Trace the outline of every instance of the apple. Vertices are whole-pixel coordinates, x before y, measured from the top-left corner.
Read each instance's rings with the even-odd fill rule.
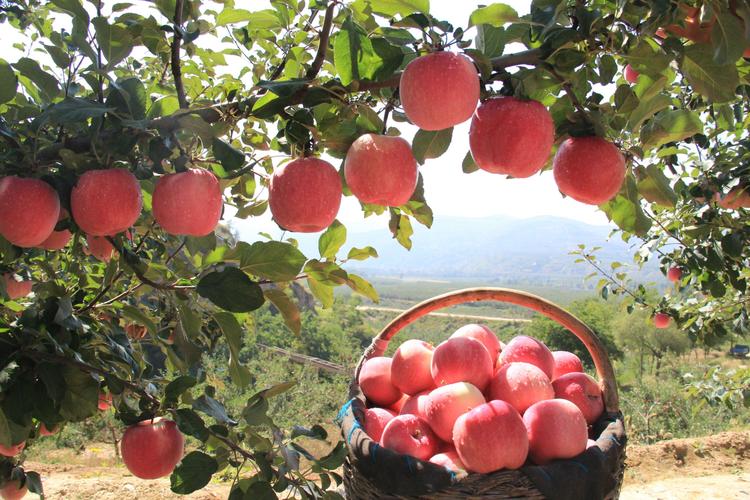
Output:
[[[62,250],[69,242],[72,237],[72,234],[67,228],[60,231],[53,230],[49,237],[42,242],[38,247],[52,251]],[[61,207],[58,222],[69,217],[68,211]]]
[[[112,401],[112,397],[110,393],[106,393],[100,391],[98,397],[98,401],[97,406],[100,411],[104,411],[108,410],[111,406]]]
[[[384,428],[390,420],[396,417],[396,413],[390,410],[381,408],[371,408],[366,410],[363,428],[364,432],[372,439],[377,442],[380,442]]]
[[[401,410],[403,406],[410,396],[406,395],[407,394],[402,394],[399,400],[389,406],[388,409],[391,410],[397,414],[400,414]]]
[[[615,145],[600,137],[592,136],[569,138],[562,143],[557,152],[553,161],[553,175],[559,189],[562,193],[580,202],[593,205],[600,205],[610,200],[618,193],[625,177],[626,170],[625,159],[621,152]]]
[[[39,436],[42,437],[50,436],[55,434],[60,430],[60,426],[59,424],[55,425],[50,429],[48,429],[46,425],[44,423],[40,423],[39,430]]]
[[[584,373],[568,373],[552,382],[555,398],[564,399],[572,402],[580,409],[588,425],[594,424],[602,414],[604,410],[604,406],[601,388],[595,379]]]
[[[665,329],[669,327],[671,323],[671,318],[668,314],[661,312],[657,312],[659,313],[654,314],[653,319],[654,326],[658,329]]]
[[[480,390],[484,390],[493,373],[494,363],[487,350],[481,342],[473,338],[467,337],[457,337],[448,339],[437,346],[433,353],[431,368],[432,377],[438,387],[456,382],[469,382]]]
[[[439,439],[433,432],[427,422],[416,416],[412,415],[399,415],[390,420],[383,431],[381,442],[382,446],[397,453],[409,455],[422,460],[427,460],[435,454],[439,447]]]
[[[117,249],[104,237],[98,236],[86,235],[86,242],[87,246],[83,251],[93,256],[97,259],[104,262],[108,262],[117,255]]]
[[[667,279],[672,282],[678,282],[681,280],[682,276],[682,269],[678,267],[674,266],[668,270],[667,275]]]
[[[481,391],[474,385],[464,382],[459,382],[439,387],[431,391],[424,403],[423,411],[425,419],[436,434],[444,441],[451,441],[454,424],[461,415],[474,408],[485,403],[486,401]]]
[[[28,490],[27,484],[21,485],[21,482],[17,479],[9,479],[0,486],[0,497],[4,500],[20,500],[27,494]]]
[[[426,420],[425,409],[425,405],[431,391],[427,390],[414,395],[408,396],[404,402],[400,410],[400,414],[410,414],[421,417]]]
[[[624,70],[624,77],[626,81],[632,84],[636,84],[638,80],[639,73],[629,64],[627,64]]]
[[[292,161],[277,168],[271,177],[269,189],[269,204],[274,220],[283,228],[290,231],[310,233],[320,231],[328,227],[335,219],[340,206],[342,194],[341,182],[337,171],[331,164],[321,159],[309,157]]]
[[[418,176],[417,163],[412,153],[411,145],[403,138],[369,133],[358,137],[348,150],[344,164],[344,172],[347,185],[360,202],[385,206],[399,206],[408,202],[416,188]]]
[[[498,366],[501,367],[506,364],[514,362],[525,362],[536,366],[542,370],[549,379],[553,378],[555,362],[554,357],[546,345],[534,338],[522,335],[514,337],[503,349],[498,360]]]
[[[656,35],[661,38],[667,38],[668,33],[680,38],[686,38],[696,43],[709,43],[711,40],[711,34],[716,17],[707,22],[701,22],[700,15],[701,7],[694,7],[681,3],[677,7],[685,14],[684,25],[674,24],[667,25],[666,27],[657,29]]]
[[[573,403],[564,399],[553,399],[538,402],[527,409],[523,416],[523,421],[527,429],[529,444],[529,456],[536,465],[543,465],[555,459],[565,459],[577,456],[586,449],[588,434],[586,421],[580,409]]]
[[[388,357],[372,357],[365,361],[361,368],[358,380],[359,385],[367,399],[377,405],[386,407],[394,403],[400,399],[402,395],[398,388],[392,383],[391,374],[392,359]]]
[[[147,330],[145,326],[135,323],[128,323],[125,327],[125,331],[128,337],[132,340],[141,340],[146,336]]]
[[[459,457],[469,471],[480,473],[487,473],[501,469],[516,469],[522,466],[527,458],[529,442],[523,420],[515,408],[505,401],[494,400],[476,407],[458,418],[453,429],[453,442]]]
[[[39,179],[8,176],[0,179],[0,234],[14,245],[25,248],[38,246],[50,236],[58,221],[60,210],[60,202],[57,192],[47,183]]]
[[[517,178],[527,178],[540,171],[547,161],[550,155],[555,135],[555,128],[551,115],[542,104],[534,100],[523,100],[512,97],[494,97],[481,104],[473,115],[469,135],[471,153],[478,167],[491,173],[504,174]]]
[[[493,331],[488,326],[477,324],[467,324],[455,331],[450,337],[451,338],[466,337],[473,338],[481,342],[490,354],[491,359],[496,360],[502,348],[502,344]]]
[[[11,446],[7,446],[0,444],[0,455],[7,457],[13,457],[18,455],[22,452],[25,447],[25,441],[21,441],[21,442]]]
[[[578,372],[582,372],[584,371],[582,363],[580,359],[576,354],[566,351],[554,351],[552,352],[555,364],[552,379],[552,381],[567,373]]]
[[[117,168],[113,169],[87,171],[79,179],[71,194],[71,208],[73,217],[78,226],[86,233],[93,236],[113,236],[126,230],[134,224],[140,215],[142,206],[142,197],[139,183],[135,176],[126,169]]]
[[[489,387],[489,399],[506,401],[510,404],[521,414],[530,406],[538,401],[555,398],[555,392],[549,378],[542,370],[532,364],[521,362],[513,362],[502,365],[493,377]]]
[[[157,479],[171,474],[178,462],[182,459],[184,447],[184,438],[174,421],[161,418],[142,421],[127,428],[121,439],[121,453],[122,459],[129,471],[134,475],[142,479]]]
[[[471,61],[463,55],[442,51],[425,55],[412,60],[406,67],[400,79],[399,94],[403,109],[410,121],[423,130],[443,130],[464,122],[472,116],[479,100],[480,83],[477,70]]]
[[[717,204],[724,209],[736,210],[740,208],[750,208],[750,190],[745,186],[738,186],[731,189],[727,195],[719,197]]]
[[[429,461],[435,464],[455,472],[466,472],[466,467],[463,463],[455,450],[438,453],[429,459]]]
[[[430,344],[421,340],[411,339],[402,343],[393,355],[391,367],[391,379],[394,386],[407,395],[412,395],[432,389],[436,386],[431,373],[431,366],[433,354],[435,348]]]
[[[212,233],[217,225],[221,215],[223,206],[222,193],[219,181],[213,173],[204,169],[188,169],[187,171],[163,176],[157,181],[153,194],[152,208],[154,219],[166,232],[173,235],[204,236]]]
[[[7,295],[12,300],[14,300],[28,296],[32,291],[33,281],[29,280],[17,280],[15,276],[11,273],[3,273],[3,278]]]

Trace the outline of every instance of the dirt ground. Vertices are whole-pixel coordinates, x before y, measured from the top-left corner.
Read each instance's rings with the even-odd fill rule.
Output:
[[[670,440],[647,446],[629,446],[626,474],[621,500],[737,500],[750,499],[750,431],[728,432],[701,438]],[[187,498],[205,500],[226,499],[230,488],[227,483],[214,482],[202,491],[186,496],[171,494],[168,480],[143,481],[133,477],[115,459],[112,445],[101,444],[91,446],[81,453],[65,450],[54,450],[25,463],[27,470],[36,470],[42,474],[46,494],[48,499],[93,500],[155,500]]]

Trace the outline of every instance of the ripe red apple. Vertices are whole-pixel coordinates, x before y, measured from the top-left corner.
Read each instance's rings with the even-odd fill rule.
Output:
[[[434,434],[427,422],[416,416],[412,415],[399,415],[390,420],[384,429],[381,440],[382,446],[398,453],[412,456],[422,460],[427,460],[437,452],[440,444],[438,437]]]
[[[108,410],[111,406],[112,401],[112,397],[110,393],[106,393],[100,391],[98,397],[98,401],[97,406],[100,411],[104,411]]]
[[[549,158],[554,140],[555,130],[551,115],[542,104],[534,100],[521,100],[514,97],[494,97],[482,103],[473,115],[469,136],[471,153],[478,167],[491,173],[504,174],[517,178],[527,178],[540,171]]]
[[[626,81],[632,84],[636,84],[638,79],[639,73],[629,64],[627,64],[624,70],[624,77]]]
[[[465,56],[449,52],[436,52],[413,59],[407,66],[400,79],[399,92],[401,103],[409,120],[423,130],[440,130],[449,128],[464,122],[471,117],[477,105],[479,98],[480,83],[477,71],[472,62]]]
[[[390,410],[381,408],[370,408],[365,411],[365,420],[363,426],[364,432],[372,439],[377,442],[381,441],[383,431],[388,422],[396,416],[396,413]]]
[[[668,270],[667,275],[667,279],[672,282],[678,282],[681,280],[682,276],[682,269],[678,267],[674,266]]]
[[[0,179],[0,234],[13,244],[20,247],[31,247],[38,246],[49,237],[57,223],[60,211],[60,202],[57,192],[48,184],[42,180],[31,178],[20,178],[16,176],[10,176]]]
[[[474,338],[466,337],[450,338],[438,345],[433,354],[431,369],[432,376],[437,386],[441,386],[457,382],[467,382],[477,387],[480,391],[484,389],[493,374],[494,366],[493,360],[482,343]]]
[[[436,454],[429,459],[429,461],[455,472],[466,472],[466,467],[463,463],[455,450]]]
[[[402,343],[394,353],[391,366],[391,379],[393,384],[402,392],[409,395],[413,395],[436,387],[431,372],[431,366],[433,354],[435,348],[430,344],[421,340],[411,339]]]
[[[553,174],[559,189],[562,193],[580,202],[593,205],[600,205],[610,200],[618,193],[625,177],[626,169],[624,157],[618,148],[613,144],[600,137],[592,136],[585,137],[571,137],[564,141],[559,148],[553,161]]]
[[[582,363],[580,359],[576,354],[566,351],[554,351],[552,352],[555,363],[552,380],[554,380],[567,373],[578,372],[582,372],[584,371]]]
[[[394,403],[400,399],[402,395],[398,388],[393,385],[391,377],[392,358],[380,356],[368,359],[362,366],[358,379],[359,385],[367,399],[377,405],[386,407]]]
[[[665,329],[669,327],[671,323],[671,318],[668,314],[661,312],[654,314],[653,319],[654,326],[658,329]]]
[[[596,422],[602,414],[604,410],[602,392],[596,380],[584,373],[568,373],[553,381],[552,385],[555,398],[564,399],[572,402],[580,409],[587,423],[592,424]]]
[[[29,280],[17,280],[12,273],[3,273],[3,278],[7,295],[12,300],[14,300],[28,296],[32,291],[33,281]]]
[[[527,409],[523,416],[523,421],[527,430],[529,442],[529,456],[535,464],[543,465],[555,459],[563,459],[575,457],[586,449],[588,434],[586,421],[580,409],[572,402],[562,399],[551,399],[536,403]]]
[[[37,247],[52,251],[62,250],[68,243],[72,237],[72,234],[67,228],[60,231],[53,231],[46,240],[45,240]],[[58,222],[68,218],[69,214],[67,210],[61,207]]]
[[[135,176],[126,169],[117,168],[113,169],[87,171],[79,179],[71,194],[71,209],[74,220],[83,231],[93,236],[113,236],[126,230],[134,224],[140,215],[142,206],[142,197],[139,183]]]
[[[489,399],[506,401],[510,404],[521,414],[530,406],[538,401],[555,398],[555,394],[550,380],[541,369],[531,364],[522,362],[514,362],[503,365],[493,377],[489,387]]]
[[[439,387],[431,391],[425,402],[423,408],[425,419],[433,430],[442,440],[451,442],[453,427],[456,421],[461,415],[474,408],[485,403],[486,401],[481,391],[474,385],[464,382],[458,382]]]
[[[728,194],[724,196],[720,196],[717,203],[721,207],[725,209],[736,210],[740,208],[750,208],[750,189],[745,186],[738,186],[731,189]]]
[[[132,340],[141,340],[146,336],[147,330],[145,326],[135,323],[128,323],[125,327],[125,331],[127,336]]]
[[[406,395],[407,394],[402,394],[399,400],[389,406],[388,409],[391,410],[397,414],[400,414],[401,410],[403,406],[410,396]]]
[[[663,28],[657,29],[656,35],[661,38],[667,38],[668,34],[672,34],[679,38],[686,38],[698,44],[710,42],[713,26],[716,21],[716,17],[706,22],[701,22],[700,8],[681,3],[677,6],[686,15],[683,25],[677,24],[670,24]]]
[[[17,479],[9,479],[3,483],[0,487],[0,497],[4,500],[20,500],[27,494],[28,490],[27,484],[21,485],[21,482]]]
[[[501,343],[494,332],[488,326],[477,324],[467,324],[455,331],[449,338],[467,337],[476,339],[482,343],[489,353],[492,360],[496,360],[502,347]]]
[[[157,182],[153,194],[152,208],[154,219],[167,233],[175,235],[204,236],[213,232],[221,216],[223,205],[221,188],[218,180],[212,172],[204,169],[189,169],[188,171],[162,176]]]
[[[340,206],[342,194],[341,182],[337,170],[329,163],[321,159],[309,157],[295,160],[278,167],[271,177],[269,189],[269,204],[274,220],[284,229],[297,232],[318,232],[329,226],[335,219]]]
[[[515,337],[505,346],[500,354],[498,362],[499,367],[506,364],[514,362],[522,362],[529,363],[536,366],[542,370],[549,379],[553,378],[555,364],[554,357],[546,345],[534,338],[522,335]]]
[[[25,447],[25,441],[21,441],[21,442],[11,446],[7,446],[0,444],[0,455],[7,457],[13,457],[18,455],[22,452]]]
[[[84,248],[84,252],[93,256],[97,259],[104,262],[108,262],[118,254],[115,248],[105,237],[88,235],[86,237],[86,248]]]
[[[495,400],[477,407],[459,417],[453,429],[453,443],[461,460],[470,472],[487,473],[501,469],[516,469],[522,466],[527,458],[529,442],[523,420],[515,408],[504,401]]]
[[[418,174],[417,163],[413,156],[410,144],[404,138],[372,134],[364,134],[354,141],[347,152],[344,167],[346,182],[351,191],[360,202],[388,206],[399,206],[408,202],[412,195],[417,184]]]
[[[184,447],[184,438],[173,421],[168,419],[157,418],[150,420],[142,421],[135,425],[128,427],[124,433],[121,442],[121,454],[123,461],[130,472],[141,479],[157,479],[171,474],[178,462],[182,459]]]
[[[408,397],[405,401],[400,410],[400,414],[411,414],[417,416],[426,420],[425,405],[431,391],[427,390]]]

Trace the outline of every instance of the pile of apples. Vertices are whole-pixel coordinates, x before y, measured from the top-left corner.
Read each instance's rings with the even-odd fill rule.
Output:
[[[520,335],[504,345],[489,327],[470,323],[462,327],[436,347],[422,340],[412,339],[402,343],[391,357],[372,357],[363,364],[357,381],[368,402],[361,428],[374,440],[387,449],[441,465],[457,473],[488,473],[502,469],[517,469],[529,461],[541,465],[555,460],[575,457],[596,443],[589,438],[589,427],[602,415],[604,408],[601,389],[595,380],[584,372],[581,361],[575,354],[564,351],[551,352],[540,340]]]

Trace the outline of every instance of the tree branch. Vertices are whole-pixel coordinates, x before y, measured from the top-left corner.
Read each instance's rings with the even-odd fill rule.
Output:
[[[171,48],[171,67],[177,94],[180,109],[187,109],[189,106],[186,96],[181,72],[180,59],[180,48],[182,37],[181,31],[182,29],[183,6],[184,0],[176,0],[175,6],[174,25],[174,36]]]
[[[319,43],[318,50],[311,66],[304,77],[309,80],[313,80],[319,72],[325,60],[329,42],[330,35],[336,2],[331,2],[326,9],[324,20],[319,39]]]

